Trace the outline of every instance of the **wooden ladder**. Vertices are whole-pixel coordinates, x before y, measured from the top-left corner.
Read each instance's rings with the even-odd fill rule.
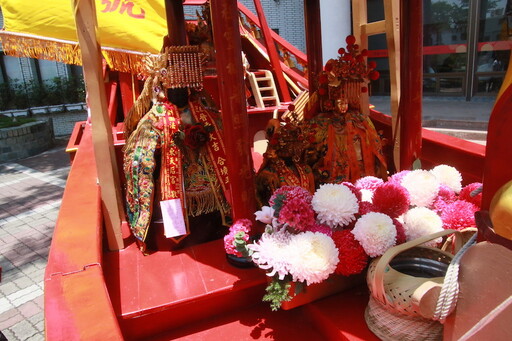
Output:
[[[384,33],[386,37],[389,64],[391,93],[390,98],[390,107],[392,118],[392,134],[394,138],[394,159],[399,161],[399,144],[400,146],[399,126],[397,123],[400,98],[400,0],[383,0],[385,19],[380,21],[372,22],[368,23],[367,6],[367,0],[352,0],[353,26],[354,35],[359,43],[361,49],[368,49],[368,37],[370,36]],[[361,94],[362,108],[365,113],[369,114],[369,102],[368,93]],[[397,163],[397,170],[399,168]]]
[[[280,101],[272,73],[268,70],[254,70],[252,71],[248,71],[247,74],[251,87],[252,91],[257,107],[263,108],[269,106],[280,106]]]

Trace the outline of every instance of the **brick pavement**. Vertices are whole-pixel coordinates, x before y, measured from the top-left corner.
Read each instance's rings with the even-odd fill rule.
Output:
[[[43,304],[44,274],[51,240],[69,168],[69,156],[64,152],[66,140],[59,140],[56,147],[39,155],[18,161],[0,164],[0,265],[2,269],[2,279],[0,283],[0,330],[8,341],[34,340],[44,340],[44,319]]]

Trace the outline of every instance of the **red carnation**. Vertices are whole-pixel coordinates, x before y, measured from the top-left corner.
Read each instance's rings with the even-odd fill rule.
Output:
[[[347,276],[361,273],[365,268],[369,258],[360,244],[354,237],[350,230],[343,230],[341,231],[335,231],[332,236],[336,246],[339,251],[339,262],[335,271],[335,273]]]
[[[331,71],[333,67],[332,63],[328,62],[327,64],[326,62],[325,68],[324,66],[325,71],[329,72]]]
[[[441,218],[443,222],[443,228],[448,229],[462,230],[462,229],[470,227],[476,227],[475,219],[474,216],[475,212],[479,210],[477,206],[471,203],[464,200],[459,200],[447,205],[441,214]]]
[[[353,48],[356,50],[359,49],[359,45],[357,44],[353,44]]]
[[[370,212],[375,212],[376,210],[374,205],[370,202],[365,201],[361,201],[359,204],[359,210],[358,214],[362,216],[363,215]]]
[[[393,223],[396,229],[397,234],[396,237],[396,245],[402,244],[406,242],[406,239],[405,230],[402,224],[397,219],[393,219]]]
[[[338,53],[338,54],[343,55],[344,55],[346,51],[345,50],[344,48],[339,48]]]
[[[471,196],[471,192],[481,187],[483,183],[476,182],[474,183],[469,184],[462,189],[459,195],[460,200],[461,199],[472,203],[478,207],[481,207],[482,196],[481,192],[475,196]]]
[[[351,45],[355,44],[356,40],[355,36],[351,35],[349,35],[346,37],[346,41],[347,45]]]
[[[376,67],[377,66],[375,61],[369,61],[368,63],[368,67],[371,69],[375,69]]]
[[[386,182],[375,189],[372,200],[376,210],[381,213],[386,214],[393,218],[395,218],[405,213],[409,209],[410,203],[409,192],[402,186],[393,182]]]
[[[351,61],[353,60],[353,56],[349,54],[347,54],[343,56],[343,60],[347,61]]]
[[[369,75],[369,77],[371,80],[375,80],[379,79],[380,75],[380,73],[378,71],[374,70],[372,70]]]
[[[368,56],[368,50],[367,49],[364,49],[361,51],[361,55],[364,57]]]

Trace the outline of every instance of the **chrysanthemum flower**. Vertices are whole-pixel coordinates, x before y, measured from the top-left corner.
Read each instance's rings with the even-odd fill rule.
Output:
[[[351,231],[355,238],[361,245],[370,257],[376,257],[382,255],[386,250],[395,245],[397,232],[392,220],[390,217],[382,213],[374,212],[370,212],[358,219],[353,230]]]
[[[340,184],[323,184],[315,193],[311,202],[314,210],[317,214],[317,218],[319,222],[327,225],[333,228],[337,226],[341,226],[346,225],[355,219],[355,214],[359,212],[359,207],[357,198],[347,186]]]
[[[262,206],[260,211],[257,211],[254,213],[256,217],[256,220],[266,224],[271,224],[274,217],[274,209],[268,206]]]
[[[375,207],[371,202],[365,201],[361,201],[359,204],[359,210],[358,214],[361,215],[363,215],[370,212],[374,212],[377,211]]]
[[[398,184],[402,184],[401,183],[404,176],[411,172],[410,170],[404,170],[394,174],[390,177],[389,176],[388,182],[393,182]]]
[[[461,191],[462,185],[461,186],[462,181],[462,177],[460,173],[457,169],[451,166],[445,165],[439,165],[435,167],[430,171],[436,177],[439,183],[447,185],[450,188],[457,194]]]
[[[272,208],[276,204],[275,199],[276,201],[277,196],[281,195],[285,197],[284,201],[289,200],[293,198],[298,197],[304,200],[310,204],[312,197],[311,193],[307,190],[301,187],[297,186],[282,186],[275,191],[269,200],[269,204]]]
[[[398,245],[406,242],[405,228],[404,227],[402,223],[397,219],[393,219],[393,222],[395,226],[397,233],[396,241],[396,245]]]
[[[407,241],[413,240],[422,236],[438,232],[443,230],[443,223],[439,215],[433,211],[425,207],[416,207],[409,210],[404,216],[404,225]],[[443,238],[438,238],[425,244],[428,246],[436,246]]]
[[[360,200],[361,202],[361,193],[359,189],[353,184],[350,182],[342,182],[342,184],[349,188],[356,196],[359,202]]]
[[[454,191],[446,185],[444,184],[440,184],[438,196],[435,198],[433,202],[429,208],[433,209],[436,213],[440,214],[444,209],[447,205],[453,202],[457,199],[457,197]]]
[[[475,205],[480,208],[481,206],[482,197],[482,193],[481,192],[473,196],[472,197],[472,192],[478,189],[482,186],[482,183],[476,182],[474,183],[469,184],[462,189],[459,195],[459,199],[467,201],[474,204]]]
[[[242,254],[236,249],[235,242],[235,234],[239,232],[244,232],[243,239],[247,242],[249,239],[249,233],[252,227],[252,222],[248,219],[238,219],[230,228],[228,234],[224,236],[224,245],[226,253],[238,256],[238,257],[242,257]]]
[[[378,178],[374,176],[366,176],[357,180],[355,184],[355,187],[359,189],[365,189],[369,190],[373,192],[377,188],[385,182],[380,178]]]
[[[374,192],[373,191],[369,189],[363,189],[365,188],[361,189],[360,188],[361,198],[361,202],[370,202],[370,204],[373,200],[373,196]]]
[[[314,212],[310,204],[306,202],[303,198],[299,197],[295,197],[286,201],[286,202],[282,207],[279,214],[279,223],[283,224],[287,224],[294,229],[298,231],[302,231],[306,230],[315,223]]]
[[[284,229],[282,229],[271,234],[267,233],[262,234],[261,238],[256,242],[248,245],[248,248],[253,251],[252,258],[253,262],[260,268],[268,271],[266,276],[273,277],[276,273],[282,281],[289,272],[289,261],[290,257],[289,250],[289,245],[291,234]]]
[[[372,202],[377,212],[380,212],[390,216],[390,217],[395,218],[405,213],[409,209],[410,203],[409,194],[407,190],[402,186],[398,184],[391,182],[386,182],[375,190]]]
[[[450,229],[461,230],[467,228],[476,227],[475,217],[474,216],[475,212],[479,210],[477,206],[472,203],[468,202],[464,200],[458,200],[446,206],[441,215],[441,218],[443,222],[443,227],[446,229]]]
[[[311,226],[307,228],[307,231],[314,232],[318,232],[323,233],[329,236],[332,236],[333,231],[328,225],[316,223]]]
[[[315,233],[307,231],[307,232],[296,234],[291,237],[288,249],[289,268],[289,272],[294,281],[306,282],[308,284],[319,283],[328,278],[334,272],[339,261],[337,249],[332,238],[322,233],[317,232]]]
[[[411,205],[423,207],[427,207],[431,205],[438,194],[439,188],[439,183],[436,177],[431,172],[424,170],[414,170],[404,176],[401,183],[407,190],[409,192]]]
[[[342,230],[340,231],[335,231],[332,236],[335,244],[339,251],[339,262],[336,268],[335,273],[347,276],[361,273],[367,265],[369,258],[361,244],[356,240],[350,230]]]

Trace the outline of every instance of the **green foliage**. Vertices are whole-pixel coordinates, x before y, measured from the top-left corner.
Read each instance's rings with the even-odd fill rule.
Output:
[[[76,103],[85,102],[85,88],[83,78],[72,77],[70,78],[56,77],[49,81],[45,81],[43,84],[34,80],[24,83],[17,80],[12,80],[8,83],[4,83],[0,84],[0,110],[19,109],[24,109],[32,107]]]
[[[268,285],[266,289],[266,293],[263,297],[263,301],[270,302],[271,309],[276,312],[281,306],[283,302],[290,301],[292,298],[289,293],[291,285],[288,280],[279,280],[278,278],[274,278]]]
[[[23,124],[36,121],[37,120],[33,118],[21,117],[12,118],[4,115],[0,115],[0,129],[3,128],[7,128],[19,126]]]
[[[237,251],[241,253],[243,257],[250,257],[252,254],[251,249],[250,251],[247,247],[247,243],[245,239],[246,234],[244,231],[240,231],[234,234],[234,245]]]

